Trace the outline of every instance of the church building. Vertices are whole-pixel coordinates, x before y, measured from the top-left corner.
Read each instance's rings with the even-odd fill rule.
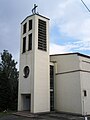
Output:
[[[18,99],[18,111],[29,111],[32,113],[38,113],[54,111],[72,113],[79,114],[83,115],[90,114],[90,56],[78,53],[71,53],[61,54],[49,55],[49,19],[46,17],[39,14],[37,14],[34,10],[33,14],[27,17],[22,21],[21,26],[21,30],[20,51],[20,57],[19,78]]]

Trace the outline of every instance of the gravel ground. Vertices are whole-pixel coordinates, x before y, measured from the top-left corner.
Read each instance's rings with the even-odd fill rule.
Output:
[[[83,117],[71,115],[64,114],[56,113],[51,113],[47,114],[41,115],[43,114],[39,115],[36,116],[38,117],[32,117],[34,118],[30,117],[23,117],[15,115],[8,115],[0,116],[0,120],[85,120]],[[88,119],[89,120],[90,120],[89,116]]]

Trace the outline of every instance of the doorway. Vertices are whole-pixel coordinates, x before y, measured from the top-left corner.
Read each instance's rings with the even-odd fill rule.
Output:
[[[30,111],[31,109],[31,94],[24,94],[23,96],[22,94],[23,101],[22,99],[23,103],[23,110],[26,111]]]

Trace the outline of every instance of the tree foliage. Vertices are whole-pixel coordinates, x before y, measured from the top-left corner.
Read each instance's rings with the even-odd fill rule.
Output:
[[[18,90],[18,72],[16,67],[17,63],[12,57],[12,55],[6,50],[4,50],[2,54],[1,52],[1,56],[0,69],[0,110],[8,110],[6,109],[15,110],[17,108],[17,104]]]

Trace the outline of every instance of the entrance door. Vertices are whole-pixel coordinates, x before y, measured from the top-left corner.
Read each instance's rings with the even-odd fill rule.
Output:
[[[26,101],[25,100],[26,104],[25,102],[26,105],[25,106],[26,108],[25,109],[30,111],[30,95],[26,95],[26,99],[25,97]]]
[[[25,95],[23,95],[23,110],[28,111],[30,111],[31,105],[31,95],[29,94]]]

